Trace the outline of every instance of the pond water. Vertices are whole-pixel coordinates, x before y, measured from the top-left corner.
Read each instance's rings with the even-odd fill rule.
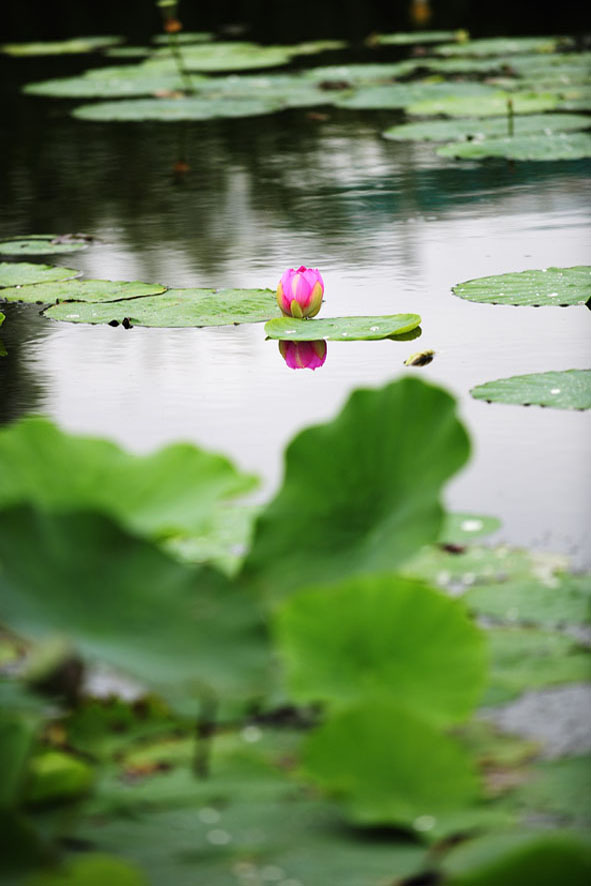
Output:
[[[68,103],[18,98],[15,83],[84,69],[89,61],[5,62],[4,85],[14,125],[0,147],[3,198],[0,235],[86,230],[103,241],[82,252],[56,257],[57,263],[81,269],[86,276],[163,282],[172,286],[274,287],[284,268],[304,264],[322,269],[326,288],[323,315],[421,313],[422,336],[416,341],[329,343],[326,364],[316,371],[288,369],[275,342],[265,340],[262,325],[179,330],[77,326],[44,320],[36,307],[8,306],[1,337],[9,354],[0,359],[0,422],[31,412],[46,414],[67,430],[106,436],[140,453],[179,438],[222,452],[264,479],[260,497],[268,496],[280,480],[284,445],[300,428],[332,417],[355,387],[381,385],[407,372],[446,387],[457,396],[474,444],[471,463],[447,488],[447,503],[452,509],[497,515],[504,523],[496,539],[571,554],[579,567],[591,563],[586,545],[591,523],[591,413],[488,404],[471,399],[468,389],[487,380],[523,373],[588,367],[590,314],[585,307],[518,308],[473,304],[452,296],[450,285],[475,277],[524,269],[581,264],[589,261],[589,190],[582,163],[459,163],[435,157],[433,146],[385,141],[380,132],[403,117],[393,112],[347,112],[328,109],[321,119],[303,109],[258,119],[192,124],[88,124],[68,118]],[[404,359],[422,347],[437,351],[429,367],[406,369]],[[191,170],[179,181],[171,166],[185,156]]]

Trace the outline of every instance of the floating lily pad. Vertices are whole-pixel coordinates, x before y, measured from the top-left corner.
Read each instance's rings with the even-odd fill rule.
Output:
[[[365,340],[378,340],[413,330],[421,323],[421,317],[416,314],[399,314],[388,316],[325,318],[309,320],[299,320],[295,318],[286,317],[270,320],[265,326],[265,331],[269,338],[294,341],[311,341],[321,339],[336,341]]]
[[[440,542],[447,544],[463,545],[473,539],[485,536],[497,531],[502,525],[498,518],[489,516],[464,513],[446,513],[440,536]]]
[[[187,71],[215,72],[252,69],[282,66],[290,62],[294,54],[294,48],[285,46],[261,46],[253,43],[241,42],[219,42],[194,45],[185,45],[182,51],[183,65]],[[154,63],[159,64],[164,57],[172,68],[175,64],[174,58],[169,60],[170,50],[166,45],[155,50],[153,63],[151,59],[146,62],[147,66]]]
[[[4,314],[0,312],[0,326],[2,325],[5,319],[5,315]],[[2,346],[0,342],[0,344],[0,349]]]
[[[72,269],[42,264],[37,264],[22,262],[0,262],[0,288],[9,287],[21,287],[36,284],[70,279],[80,275],[80,271]],[[26,300],[21,295],[17,300]],[[4,292],[0,296],[0,300],[4,299]]]
[[[124,46],[120,47],[116,47],[105,50],[104,55],[109,58],[121,59],[136,58],[144,58],[150,54],[150,50],[146,47],[140,46]]]
[[[43,312],[48,317],[69,322],[116,325],[126,320],[132,325],[156,327],[190,327],[217,326],[265,321],[280,314],[273,291],[258,289],[228,289],[216,291],[205,289],[169,289],[161,295],[142,297],[101,304],[57,304]]]
[[[339,107],[355,109],[378,109],[413,108],[421,105],[434,106],[440,102],[453,101],[463,102],[473,107],[478,107],[483,99],[490,99],[495,93],[492,88],[480,83],[456,83],[421,81],[400,84],[377,85],[360,88],[351,94],[335,96],[334,103]],[[425,113],[443,113],[439,111]]]
[[[332,97],[319,88],[317,84],[298,74],[279,73],[281,74],[232,75],[208,78],[199,84],[199,97],[209,99],[217,99],[225,102],[229,99],[265,100],[275,110],[285,107],[300,107],[313,106],[330,103]]]
[[[565,634],[532,628],[510,627],[495,627],[487,631],[492,661],[490,684],[484,699],[484,704],[500,704],[525,692],[540,688],[575,682],[588,682],[591,678],[591,656],[588,648],[584,647]]]
[[[591,298],[591,266],[576,266],[568,268],[549,268],[541,270],[531,270],[479,278],[455,285],[452,289],[455,295],[468,300],[483,303],[522,306],[556,305],[560,306],[586,304]]]
[[[7,255],[30,255],[74,252],[87,247],[90,239],[82,235],[71,234],[61,235],[53,235],[32,235],[25,237],[0,240],[0,254]]]
[[[230,118],[251,117],[264,115],[280,109],[279,103],[257,98],[248,99],[216,98],[184,96],[177,98],[134,99],[83,105],[73,110],[72,114],[79,119],[94,121],[140,121],[151,120],[156,121],[205,120],[220,118]]]
[[[547,77],[573,73],[578,71],[588,74],[591,66],[591,52],[582,52],[578,53],[571,52],[565,53],[540,54],[536,53],[509,57],[506,62],[515,73],[521,76],[540,76]]]
[[[489,87],[487,94],[482,94],[476,98],[456,93],[444,95],[439,99],[435,97],[409,103],[406,109],[409,114],[419,116],[431,116],[440,115],[452,117],[473,117],[506,116],[508,112],[508,98],[513,102],[513,111],[514,115],[525,114],[532,114],[554,109],[558,106],[559,98],[553,93],[517,92],[508,93],[495,91]]]
[[[338,40],[332,40],[328,39],[326,40],[308,41],[297,44],[292,48],[292,52],[297,55],[312,55],[328,51],[336,51],[346,49],[348,45],[346,41]]]
[[[175,72],[146,71],[143,67],[130,65],[125,67],[107,68],[86,72],[80,76],[53,79],[26,84],[23,88],[24,94],[60,98],[130,98],[141,96],[153,96],[159,93],[182,92],[186,87],[186,82]],[[196,77],[193,82],[197,83],[200,78]]]
[[[591,409],[591,370],[567,370],[563,371],[530,374],[495,380],[475,387],[470,392],[475,399],[519,405],[536,405],[564,409],[575,409],[582,410]]]
[[[420,141],[441,142],[467,140],[471,144],[478,139],[506,136],[508,132],[507,120],[499,117],[484,118],[436,120],[427,120],[419,122],[413,122],[391,127],[382,133],[385,138],[397,141]],[[581,130],[591,127],[591,120],[588,116],[572,114],[533,114],[520,116],[518,120],[514,120],[514,137],[518,139],[525,135],[536,133],[550,134],[572,130]]]
[[[35,56],[81,54],[92,52],[121,43],[124,38],[116,36],[94,36],[92,37],[79,37],[63,41],[5,44],[0,47],[0,52],[13,56]]]
[[[19,301],[48,304],[73,301],[95,303],[131,299],[143,296],[154,295],[165,292],[165,287],[158,284],[151,284],[135,281],[81,280],[71,280],[66,282],[44,283],[37,284],[33,287],[21,288],[14,287],[3,291],[1,297],[7,301]]]
[[[458,56],[460,57],[438,58],[425,58],[421,59],[421,66],[429,70],[437,73],[452,74],[483,74],[507,71],[511,59],[499,57],[482,58]]]
[[[384,83],[393,81],[397,78],[410,74],[419,66],[419,62],[411,59],[392,63],[375,64],[377,63],[334,65],[317,67],[304,71],[302,77],[324,84],[326,91],[330,91],[330,84],[342,84],[342,87]]]
[[[562,98],[559,102],[556,107],[561,110],[571,112],[585,111],[587,112],[591,111],[591,96],[587,95],[579,98]]]
[[[437,150],[437,154],[442,157],[464,159],[479,159],[499,157],[515,160],[543,161],[574,160],[591,157],[591,135],[584,133],[563,133],[542,133],[478,139],[445,145]]]
[[[379,45],[398,45],[403,46],[407,45],[433,43],[443,43],[456,39],[456,32],[452,31],[418,31],[406,33],[379,34],[371,38],[371,43]]]
[[[477,614],[507,622],[536,624],[550,626],[587,623],[591,621],[591,576],[562,574],[558,577],[553,577],[545,583],[532,578],[491,584],[470,589],[463,598],[471,610]]]
[[[448,56],[463,55],[485,56],[506,55],[522,53],[554,53],[558,47],[565,48],[573,44],[569,37],[499,37],[470,40],[437,47],[434,51],[440,55]]]

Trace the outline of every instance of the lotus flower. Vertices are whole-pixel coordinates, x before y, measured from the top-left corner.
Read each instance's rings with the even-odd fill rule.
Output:
[[[311,269],[300,266],[297,270],[291,269],[286,270],[283,274],[277,288],[277,303],[284,314],[301,319],[308,317],[313,317],[320,311],[324,289],[324,284],[320,272],[316,269]]]
[[[282,340],[278,342],[280,352],[288,366],[292,369],[297,369],[308,368],[314,370],[322,366],[326,360],[327,348],[326,341],[322,340],[297,342],[299,341]]]

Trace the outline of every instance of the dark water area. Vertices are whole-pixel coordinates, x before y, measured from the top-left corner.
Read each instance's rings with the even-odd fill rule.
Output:
[[[31,412],[44,413],[68,430],[106,436],[140,452],[180,438],[226,454],[264,479],[261,495],[267,496],[280,480],[283,447],[298,429],[333,416],[354,388],[380,385],[411,372],[456,394],[473,441],[473,460],[448,488],[447,503],[452,509],[497,515],[504,523],[495,540],[573,554],[576,566],[591,563],[586,541],[591,527],[590,413],[486,404],[472,399],[468,391],[476,384],[507,375],[588,367],[591,314],[585,307],[518,308],[472,304],[450,294],[452,284],[488,274],[589,262],[589,169],[582,163],[458,163],[437,158],[432,145],[385,141],[381,131],[403,118],[395,112],[351,112],[329,108],[311,118],[306,108],[253,119],[183,124],[90,124],[67,116],[74,103],[20,97],[18,83],[77,72],[95,64],[94,57],[2,60],[0,72],[9,135],[0,140],[1,236],[50,232],[87,231],[101,240],[83,252],[56,257],[57,263],[82,270],[87,277],[155,281],[173,286],[274,287],[284,268],[301,264],[321,268],[326,286],[325,315],[414,312],[422,315],[422,336],[414,342],[329,343],[326,364],[316,371],[291,371],[260,325],[206,329],[130,329],[61,324],[41,318],[37,306],[7,305],[0,335],[8,354],[0,359],[0,422],[7,422]],[[422,347],[437,351],[432,365],[406,370],[403,359]],[[172,167],[182,157],[191,170],[179,179]]]

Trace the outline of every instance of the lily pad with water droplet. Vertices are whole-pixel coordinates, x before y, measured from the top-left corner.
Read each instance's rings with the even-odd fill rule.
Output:
[[[519,135],[478,139],[444,145],[437,150],[438,156],[454,159],[470,159],[503,158],[524,161],[545,161],[576,160],[591,157],[591,135],[584,133],[553,133],[547,134],[542,132],[529,135]]]
[[[382,133],[385,138],[397,141],[422,141],[439,142],[467,140],[471,143],[482,138],[507,136],[508,130],[507,120],[499,117],[484,118],[427,120],[419,122],[412,122],[391,127]],[[534,133],[544,133],[549,134],[571,130],[581,130],[591,127],[591,120],[588,116],[572,114],[532,114],[520,116],[514,123],[514,137],[517,138]]]
[[[417,116],[433,116],[440,115],[452,117],[473,117],[506,116],[508,112],[508,99],[512,101],[514,115],[539,113],[556,109],[559,103],[559,97],[553,93],[519,92],[500,92],[488,87],[488,93],[475,97],[456,93],[416,101],[408,104],[406,109],[409,114]]]
[[[586,304],[591,298],[591,266],[576,266],[568,268],[549,268],[541,270],[530,270],[478,278],[453,286],[452,290],[455,295],[473,302],[519,306],[562,306]]]
[[[501,521],[496,517],[463,513],[446,513],[440,536],[440,541],[445,544],[451,544],[462,545],[476,538],[480,538],[497,531],[501,526]]]
[[[70,280],[65,282],[41,283],[37,284],[33,287],[5,289],[0,296],[8,301],[19,301],[49,304],[56,304],[60,302],[110,302],[124,299],[128,300],[143,296],[154,295],[165,292],[165,287],[158,284],[143,283],[138,281]]]
[[[83,235],[70,234],[62,235],[30,235],[25,237],[0,240],[0,254],[7,255],[42,255],[74,252],[86,248],[92,239]]]
[[[508,581],[475,587],[469,590],[464,597],[469,609],[478,615],[504,622],[534,624],[556,627],[567,624],[582,624],[591,622],[591,575],[574,575],[562,573],[542,581],[533,577]]]
[[[367,86],[345,95],[336,95],[334,102],[338,107],[357,109],[388,109],[417,107],[423,104],[429,106],[450,100],[463,101],[474,107],[494,95],[494,89],[480,83],[452,83],[423,81],[407,83]]]
[[[43,264],[37,264],[25,262],[0,262],[0,289],[12,287],[22,287],[41,283],[67,280],[79,276],[81,271],[73,269]],[[23,295],[10,300],[24,301],[29,299]],[[7,300],[3,291],[0,295],[0,300]],[[36,296],[33,300],[37,300]]]
[[[408,332],[416,328],[421,323],[421,317],[416,314],[397,314],[388,316],[374,316],[327,318],[300,320],[284,316],[269,321],[265,326],[265,331],[268,337],[274,339],[296,341],[311,341],[322,339],[337,341],[368,340],[377,340]]]
[[[566,409],[591,410],[591,370],[567,370],[530,374],[500,379],[476,386],[470,392],[475,399],[518,405],[535,405]]]
[[[72,115],[79,119],[91,121],[110,121],[139,122],[148,120],[162,122],[189,120],[208,120],[212,119],[252,117],[263,115],[279,110],[281,106],[279,102],[267,99],[219,97],[214,98],[186,96],[175,98],[134,99],[110,102],[103,102],[83,105],[73,110]]]
[[[496,37],[470,40],[437,47],[435,51],[438,55],[451,56],[484,56],[507,55],[522,53],[553,53],[559,48],[566,48],[572,45],[572,41],[569,37],[555,36],[547,37]]]
[[[63,41],[54,41],[4,44],[0,48],[0,52],[13,56],[27,57],[36,56],[80,54],[93,52],[108,47],[114,46],[123,42],[123,38],[118,36],[93,36],[91,37],[78,37]]]
[[[64,303],[55,305],[45,310],[44,315],[53,319],[79,323],[104,324],[116,325],[125,321],[131,326],[166,327],[199,327],[261,322],[280,315],[274,291],[258,289],[228,289],[216,291],[208,289],[177,289],[167,291],[159,295],[120,300],[102,304]]]

